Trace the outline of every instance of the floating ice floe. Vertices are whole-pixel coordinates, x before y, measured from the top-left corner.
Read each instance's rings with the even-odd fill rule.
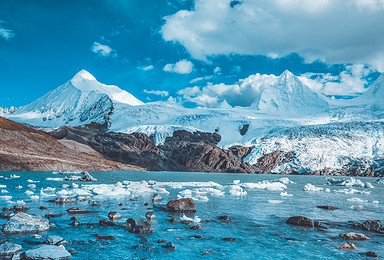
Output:
[[[247,193],[241,186],[237,185],[232,185],[230,186],[229,187],[229,194],[235,196],[243,196],[247,195]]]
[[[284,202],[280,200],[279,200],[268,200],[268,203],[273,204],[279,204]]]
[[[332,185],[342,186],[351,187],[365,187],[365,185],[362,181],[352,177],[345,179],[341,179],[327,178],[328,182],[327,184]]]
[[[276,181],[269,181],[265,180],[260,182],[254,183],[243,183],[239,185],[244,188],[255,189],[263,189],[271,191],[282,191],[288,187],[284,184],[280,182]]]
[[[41,181],[36,181],[29,179],[28,178],[27,182],[32,183],[39,183]]]
[[[372,201],[373,204],[379,204],[379,201],[375,200],[376,201]]]
[[[27,188],[30,189],[35,189],[36,187],[36,185],[34,184],[31,184],[27,185]]]
[[[357,210],[358,211],[363,209],[363,206],[361,205],[356,205],[358,206],[352,205],[350,208],[350,209],[355,210]]]
[[[377,184],[384,184],[384,177],[381,178],[376,181]]]
[[[0,196],[0,200],[11,200],[12,198],[12,196]]]
[[[240,180],[233,180],[234,185],[235,184],[239,184],[240,182]]]
[[[180,218],[181,221],[185,220],[190,221],[192,221],[196,223],[198,223],[202,220],[197,216],[194,216],[194,218],[187,217],[184,213],[182,217],[180,217]]]
[[[6,188],[8,186],[4,185],[0,185],[0,188]]]
[[[35,193],[29,190],[28,190],[24,192],[24,193],[29,196],[33,194]]]
[[[57,188],[47,187],[41,190],[44,192],[47,193],[53,193],[57,190],[55,189]]]
[[[30,198],[32,200],[39,200],[39,196],[37,195],[31,195]]]
[[[4,189],[0,191],[0,193],[8,193],[10,192]]]
[[[370,182],[366,182],[365,185],[366,188],[374,188],[374,187]]]
[[[304,186],[304,191],[309,192],[319,192],[324,190],[325,189],[321,187],[317,187],[309,183]]]
[[[285,197],[283,196],[287,197],[291,197],[294,195],[292,194],[288,194],[288,192],[282,192],[281,191],[280,196],[281,196]]]
[[[15,188],[17,189],[21,189],[24,188],[20,185],[19,185]]]
[[[369,201],[367,200],[363,200],[359,198],[355,197],[353,198],[346,199],[348,200],[346,201],[357,203],[366,203]]]
[[[20,178],[20,176],[13,174],[12,175],[11,173],[10,178]]]
[[[47,177],[46,180],[51,181],[64,181],[64,178],[57,178]]]
[[[356,189],[350,188],[348,189],[343,189],[333,190],[333,192],[338,193],[343,193],[348,195],[355,194],[362,194],[367,195],[371,194],[371,191],[361,191]]]
[[[287,177],[283,177],[279,179],[274,181],[275,182],[280,182],[284,184],[292,184],[296,183],[292,181]]]

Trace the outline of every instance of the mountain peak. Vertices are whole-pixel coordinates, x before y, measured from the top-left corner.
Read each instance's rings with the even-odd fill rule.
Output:
[[[91,80],[96,80],[96,78],[94,76],[84,69],[83,69],[77,73],[73,78],[74,79]]]

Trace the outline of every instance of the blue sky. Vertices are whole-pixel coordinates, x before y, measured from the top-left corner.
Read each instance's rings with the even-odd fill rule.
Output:
[[[383,0],[352,0],[347,7],[334,0],[319,0],[317,4],[309,0],[234,1],[226,0],[105,0],[63,1],[41,0],[32,1],[22,0],[1,0],[0,5],[0,106],[18,106],[25,105],[65,82],[82,69],[86,69],[102,83],[115,85],[130,92],[145,102],[177,98],[185,103],[194,102],[201,105],[209,105],[202,96],[215,97],[214,103],[226,98],[222,91],[213,90],[212,86],[240,86],[239,80],[256,73],[280,75],[286,69],[311,79],[311,87],[328,95],[341,96],[353,96],[361,92],[384,70],[384,25]],[[241,105],[244,100],[245,91],[236,98],[233,91],[229,91],[232,105]],[[343,14],[343,22],[337,19]]]

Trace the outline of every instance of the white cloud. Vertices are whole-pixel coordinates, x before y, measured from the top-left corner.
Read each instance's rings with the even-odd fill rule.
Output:
[[[117,55],[114,49],[113,50],[110,46],[106,45],[96,42],[94,42],[91,47],[91,51],[99,55],[99,56],[106,57],[110,56],[112,57],[116,57]]]
[[[164,66],[163,70],[168,72],[172,72],[182,74],[188,74],[192,72],[193,68],[193,63],[190,61],[184,59],[179,61],[175,64],[168,64]]]
[[[254,74],[245,79],[240,80],[238,84],[227,85],[223,83],[217,84],[212,84],[210,83],[201,88],[196,86],[183,89],[178,92],[182,99],[186,101],[193,102],[199,105],[210,107],[217,106],[221,101],[226,100],[231,106],[249,106],[260,94],[265,88],[271,85],[275,82],[277,77],[274,75],[258,74]]]
[[[304,57],[308,62],[319,59],[328,63],[350,63],[369,64],[384,72],[384,34],[379,32],[384,31],[384,0],[351,0],[347,1],[333,0],[241,0],[239,5],[230,6],[231,0],[195,0],[195,5],[192,11],[182,10],[172,15],[165,17],[165,23],[161,30],[163,38],[167,41],[178,42],[184,46],[193,58],[208,61],[209,57],[220,55],[240,54],[245,55],[266,55],[272,57],[282,57],[294,52]]]
[[[0,37],[4,38],[5,40],[9,40],[11,38],[15,36],[14,31],[13,31],[9,29],[4,28],[1,24],[4,23],[4,22],[0,20]]]
[[[148,94],[160,96],[164,97],[168,97],[169,96],[169,92],[165,91],[155,90],[144,90],[145,93]]]
[[[308,86],[313,89],[321,92],[326,95],[355,96],[362,93],[366,91],[366,88],[369,82],[365,79],[371,72],[372,74],[373,70],[361,64],[356,64],[347,66],[345,71],[336,76],[333,76],[329,74],[319,73],[308,73],[301,75],[300,79]]]
[[[153,70],[154,68],[154,66],[153,65],[149,65],[147,66],[142,66],[138,68],[145,71]]]
[[[221,68],[219,67],[215,67],[213,73],[216,74],[221,74]]]

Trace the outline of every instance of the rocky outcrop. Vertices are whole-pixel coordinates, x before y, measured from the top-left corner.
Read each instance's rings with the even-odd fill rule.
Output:
[[[23,258],[23,259],[30,260],[40,260],[44,259],[57,260],[68,260],[72,257],[70,253],[62,247],[53,245],[41,245],[33,249],[28,250],[22,254]]]
[[[37,215],[30,215],[23,212],[19,212],[5,223],[3,227],[3,233],[10,234],[24,233],[41,232],[47,231],[50,229],[50,225],[49,221]]]
[[[0,245],[0,259],[19,259],[22,249],[22,246],[18,244],[12,243],[8,241],[1,244]]]
[[[295,217],[290,217],[285,223],[293,225],[298,226],[313,228],[314,227],[314,223],[313,220],[306,217],[300,216],[293,216]]]
[[[123,170],[142,170],[142,168],[133,166],[108,160],[97,154],[82,150],[75,147],[69,147],[61,143],[54,137],[42,131],[36,130],[25,125],[0,117],[0,171],[41,171],[76,170],[100,171]]]

